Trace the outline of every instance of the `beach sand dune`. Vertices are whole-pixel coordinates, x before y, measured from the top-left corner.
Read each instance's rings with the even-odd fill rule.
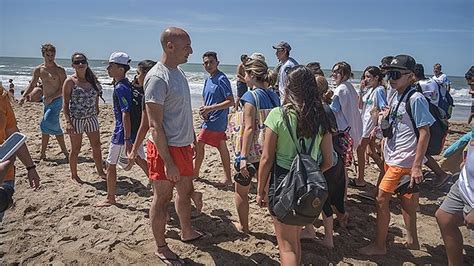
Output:
[[[118,171],[118,205],[107,208],[97,208],[93,205],[106,196],[106,182],[98,177],[91,157],[91,148],[87,138],[83,140],[82,152],[80,156],[79,175],[86,183],[79,185],[70,179],[69,166],[65,161],[55,140],[51,140],[46,161],[37,162],[41,144],[38,124],[42,110],[42,104],[27,103],[22,107],[14,107],[20,130],[29,137],[28,146],[37,164],[42,183],[41,189],[34,192],[28,188],[25,168],[18,162],[16,181],[15,205],[7,213],[0,231],[0,262],[5,263],[21,263],[42,264],[47,263],[84,264],[161,264],[160,260],[154,255],[155,245],[150,227],[148,212],[152,197],[147,178],[136,165],[130,172]],[[193,218],[192,223],[198,230],[208,233],[208,237],[193,243],[182,243],[179,239],[179,224],[172,203],[169,208],[172,219],[167,228],[168,245],[190,264],[221,265],[262,264],[266,265],[277,264],[279,259],[271,218],[266,209],[259,208],[255,202],[255,183],[251,189],[250,200],[250,235],[242,235],[233,229],[231,222],[238,219],[234,205],[233,188],[217,189],[214,185],[223,173],[217,149],[207,149],[200,180],[195,183],[196,189],[204,194],[204,206],[202,215]],[[347,209],[351,217],[348,228],[344,230],[336,226],[334,250],[327,250],[313,241],[303,241],[302,263],[309,264],[345,263],[398,265],[405,261],[420,264],[447,264],[444,248],[434,214],[442,199],[443,194],[432,190],[428,182],[423,184],[420,198],[421,210],[418,214],[418,231],[422,248],[418,251],[410,251],[402,248],[405,233],[399,201],[395,199],[391,205],[392,216],[389,232],[389,252],[388,256],[370,257],[358,254],[357,249],[367,244],[369,239],[374,237],[375,227],[375,204],[360,196],[361,191],[349,188]],[[101,105],[100,121],[103,157],[107,155],[108,145],[113,128],[113,113],[110,105]],[[474,239],[469,237],[467,229],[463,226],[464,245],[468,255],[465,263],[474,264]],[[367,173],[368,179],[374,184],[378,174],[371,165]],[[467,124],[454,124],[452,130],[467,132],[469,128]],[[456,133],[449,136],[447,144],[451,143],[461,135]],[[195,111],[195,127],[199,126],[198,116]],[[324,232],[322,226],[317,229],[319,236]]]

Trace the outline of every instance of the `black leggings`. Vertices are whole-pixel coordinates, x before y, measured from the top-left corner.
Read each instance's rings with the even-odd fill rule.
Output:
[[[344,199],[345,187],[345,173],[342,158],[338,156],[337,164],[323,173],[327,183],[328,187],[328,197],[323,207],[323,212],[327,217],[331,217],[333,214],[333,210],[331,206],[334,206],[337,210],[339,212],[343,214],[345,213]]]

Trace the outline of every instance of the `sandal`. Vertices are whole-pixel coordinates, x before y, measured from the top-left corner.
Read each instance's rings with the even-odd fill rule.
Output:
[[[349,186],[357,188],[365,188],[367,185],[366,184],[362,185],[357,184],[356,179],[352,178],[350,178],[348,184]]]

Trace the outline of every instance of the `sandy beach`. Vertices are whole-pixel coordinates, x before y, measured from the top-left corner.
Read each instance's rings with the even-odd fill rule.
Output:
[[[0,229],[0,263],[5,264],[161,264],[160,260],[154,255],[155,245],[150,226],[148,213],[152,197],[147,178],[137,165],[130,171],[118,171],[118,205],[107,208],[97,208],[93,205],[106,196],[106,182],[98,177],[95,171],[90,144],[85,137],[79,160],[79,175],[86,183],[79,185],[70,179],[69,165],[64,160],[56,140],[51,140],[46,161],[38,161],[41,142],[38,124],[42,114],[42,104],[28,103],[22,107],[14,106],[19,129],[29,137],[28,146],[37,166],[41,179],[41,188],[37,191],[29,190],[25,168],[17,161],[15,204],[7,213]],[[182,243],[179,239],[179,225],[174,207],[170,205],[171,221],[168,225],[166,235],[170,248],[189,264],[220,265],[262,264],[267,265],[278,264],[279,258],[273,227],[268,210],[259,208],[255,202],[256,185],[254,181],[250,196],[250,235],[242,235],[233,229],[231,222],[238,220],[234,202],[233,187],[218,189],[214,185],[223,173],[218,150],[208,148],[201,172],[202,178],[194,184],[196,189],[204,194],[204,212],[191,220],[195,228],[212,235],[194,243]],[[432,189],[429,181],[422,185],[420,196],[420,211],[418,215],[418,228],[421,250],[411,251],[403,247],[405,230],[398,198],[393,200],[390,206],[392,216],[388,235],[389,247],[387,256],[364,256],[357,253],[357,249],[366,245],[375,235],[375,203],[360,196],[364,191],[349,188],[347,210],[350,215],[348,229],[335,228],[335,249],[329,250],[313,241],[302,241],[302,264],[372,264],[399,265],[405,262],[417,264],[447,264],[444,247],[434,214],[443,199],[443,193]],[[105,159],[113,127],[113,114],[111,105],[101,105],[100,115],[102,150]],[[474,265],[474,240],[463,226],[461,230],[464,239],[465,264]],[[453,123],[446,145],[450,144],[471,128],[465,123]],[[375,184],[378,173],[372,162],[366,173],[366,179]],[[194,120],[196,130],[201,123],[195,111]],[[323,232],[322,224],[317,230],[319,237]],[[375,186],[367,186],[365,191],[370,192]],[[355,172],[350,172],[351,177],[355,177]],[[68,148],[70,140],[66,137]]]

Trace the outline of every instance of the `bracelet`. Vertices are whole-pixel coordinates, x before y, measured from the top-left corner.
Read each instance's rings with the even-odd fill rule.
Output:
[[[240,157],[240,160],[247,160],[247,157],[243,156],[244,157]]]
[[[130,141],[130,138],[125,139],[124,137],[124,141]]]
[[[32,170],[36,168],[36,165],[31,165],[33,166],[26,167],[27,172],[28,171]]]

